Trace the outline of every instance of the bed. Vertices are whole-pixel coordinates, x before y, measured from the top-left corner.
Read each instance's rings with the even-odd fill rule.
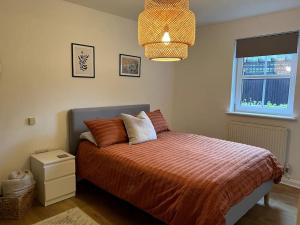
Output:
[[[158,135],[158,140],[136,145],[129,145],[125,143],[113,145],[100,150],[88,141],[80,141],[79,137],[82,132],[87,131],[83,121],[98,118],[109,118],[117,116],[121,113],[136,115],[141,111],[149,112],[150,105],[140,105],[75,109],[69,111],[69,129],[70,151],[77,156],[77,173],[82,178],[88,180],[103,189],[147,212],[157,218],[171,225],[193,224],[202,225],[233,225],[251,208],[262,198],[268,195],[274,182],[279,182],[282,174],[282,169],[273,155],[266,150],[254,147],[192,134],[173,132],[165,132]]]

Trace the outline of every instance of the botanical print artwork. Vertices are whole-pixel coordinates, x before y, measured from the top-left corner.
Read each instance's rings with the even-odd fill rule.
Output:
[[[81,54],[78,56],[80,68],[81,71],[86,71],[88,68],[87,61],[89,57],[89,56],[88,54],[84,54],[83,50],[82,52],[81,50]]]
[[[95,58],[94,47],[92,46],[76,44],[72,43],[72,68],[73,72],[72,76],[75,77],[94,78],[95,76],[95,70],[94,66]]]
[[[141,59],[140,57],[132,56],[128,55],[120,54],[120,76],[127,76],[136,77],[140,77]]]

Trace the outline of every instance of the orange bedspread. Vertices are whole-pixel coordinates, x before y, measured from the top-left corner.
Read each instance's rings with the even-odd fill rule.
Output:
[[[130,145],[126,143],[113,145],[105,148],[99,149],[87,141],[81,141],[77,155],[77,170],[79,176],[92,182],[100,187],[146,211],[155,217],[171,225],[224,225],[226,214],[230,208],[241,200],[264,182],[272,179],[276,182],[280,181],[282,174],[282,168],[276,159],[269,151],[255,147],[191,134],[171,132],[165,132],[158,135],[158,140],[136,145]]]

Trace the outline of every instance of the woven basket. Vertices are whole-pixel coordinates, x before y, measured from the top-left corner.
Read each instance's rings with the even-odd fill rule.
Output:
[[[33,202],[34,196],[34,192],[35,186],[33,185],[26,193],[21,196],[17,197],[0,197],[0,219],[18,219],[22,218],[27,211],[31,208]]]

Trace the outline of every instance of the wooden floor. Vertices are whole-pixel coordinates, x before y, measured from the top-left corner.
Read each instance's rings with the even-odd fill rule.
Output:
[[[84,211],[94,219],[101,225],[164,225],[164,223],[160,222],[144,212],[113,196],[101,190],[90,183],[82,181],[78,185],[76,198],[72,198],[56,204],[47,207],[43,207],[36,203],[23,219],[18,221],[12,220],[0,220],[0,225],[28,225],[50,217],[74,207],[78,207]],[[273,189],[271,194],[270,207],[265,207],[262,200],[243,217],[236,225],[296,225],[297,209],[299,194],[300,191],[294,188],[282,185],[276,185]]]

